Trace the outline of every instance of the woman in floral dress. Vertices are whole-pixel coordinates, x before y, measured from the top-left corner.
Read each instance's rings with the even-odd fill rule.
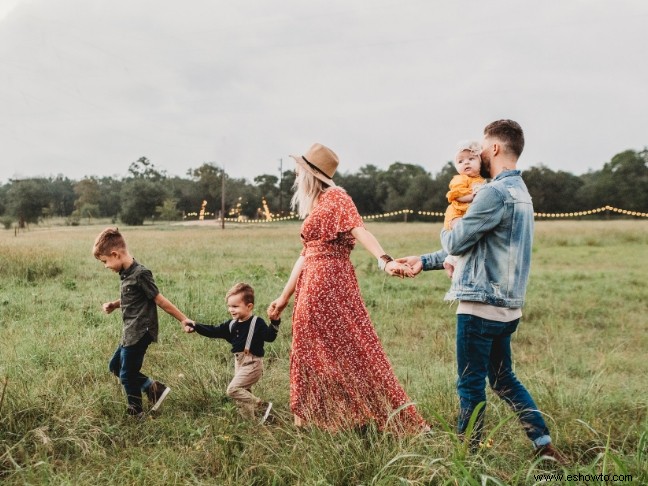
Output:
[[[414,433],[427,429],[426,423],[409,399],[396,377],[374,329],[361,295],[350,254],[357,240],[378,259],[379,267],[391,275],[411,276],[409,267],[399,264],[386,255],[376,238],[366,229],[350,196],[331,179],[337,168],[338,158],[331,150],[320,144],[314,144],[304,156],[292,156],[297,161],[295,189],[292,203],[304,220],[301,230],[303,248],[281,295],[269,305],[268,312],[272,319],[278,319],[294,292],[293,337],[290,366],[290,404],[297,426],[309,424],[332,431],[375,423],[381,428]]]

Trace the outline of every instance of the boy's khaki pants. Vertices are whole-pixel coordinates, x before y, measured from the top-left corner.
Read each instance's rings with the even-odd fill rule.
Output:
[[[255,417],[255,411],[261,402],[259,398],[253,395],[250,390],[253,385],[258,382],[263,373],[263,359],[251,354],[241,353],[235,353],[235,373],[233,378],[227,388],[227,395],[236,402],[239,412],[244,418],[253,420]]]

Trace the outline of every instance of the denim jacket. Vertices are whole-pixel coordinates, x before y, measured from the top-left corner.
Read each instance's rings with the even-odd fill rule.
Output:
[[[464,217],[456,222],[452,230],[442,230],[441,235],[442,250],[421,256],[424,270],[443,269],[443,260],[448,253],[459,257],[453,276],[451,287],[444,300],[476,301],[500,307],[518,308],[523,306],[529,276],[533,234],[534,214],[531,198],[518,170],[508,170],[501,173],[478,192]]]

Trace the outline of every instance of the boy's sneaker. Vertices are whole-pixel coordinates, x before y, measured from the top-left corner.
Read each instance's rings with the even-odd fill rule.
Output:
[[[155,380],[148,389],[146,393],[149,401],[151,405],[151,411],[156,411],[161,405],[171,390],[171,389],[162,383]]]
[[[534,456],[537,458],[550,458],[554,460],[559,464],[565,466],[569,464],[567,458],[550,443],[536,449]]]
[[[262,409],[266,408],[260,422],[260,424],[264,424],[271,416],[272,405],[273,406],[272,402],[261,402],[258,407]]]
[[[146,416],[144,412],[143,411],[132,406],[127,407],[127,416],[132,419],[138,421],[144,420]]]

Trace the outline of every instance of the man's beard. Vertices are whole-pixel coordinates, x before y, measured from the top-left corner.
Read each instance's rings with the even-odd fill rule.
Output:
[[[491,177],[490,172],[490,160],[487,160],[482,158],[482,161],[480,169],[480,176],[484,178],[489,178]]]

